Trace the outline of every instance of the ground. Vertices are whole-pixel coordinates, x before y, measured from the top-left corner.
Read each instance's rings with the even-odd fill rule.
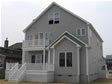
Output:
[[[9,82],[4,80],[0,80],[0,84],[112,84],[112,74],[110,74],[108,79],[99,79],[95,81],[88,83],[32,83],[28,82],[16,83]]]

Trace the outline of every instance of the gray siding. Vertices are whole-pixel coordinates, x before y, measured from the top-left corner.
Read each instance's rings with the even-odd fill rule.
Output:
[[[88,59],[89,63],[88,61],[89,67],[89,77],[90,81],[97,79],[99,77],[99,73],[100,73],[102,67],[100,67],[104,65],[104,63],[102,63],[103,57],[102,47],[102,43],[97,37],[90,29],[89,31],[89,48],[88,55]]]
[[[68,13],[56,6],[54,6],[46,12],[43,16],[41,16],[39,20],[34,23],[31,27],[31,28],[28,29],[26,33],[26,35],[31,34],[29,35],[34,35],[38,32],[50,32],[50,39],[51,43],[53,41],[61,34],[65,31],[68,31],[73,34],[76,35],[76,29],[79,28],[85,28],[86,30],[86,36],[78,36],[78,38],[79,38],[86,43],[88,43],[87,31],[87,27],[86,23],[85,23],[79,19]],[[58,24],[48,24],[48,15],[49,13],[53,13],[55,12],[59,12],[60,14],[60,23]]]
[[[57,46],[56,44],[55,50],[55,54],[56,52],[55,57],[55,81],[60,82],[64,82],[62,81],[69,82],[77,82],[77,76],[78,78],[77,73],[78,73],[77,68],[78,67],[77,60],[77,50],[76,45],[73,44],[73,43],[66,39],[63,39]],[[62,52],[66,52],[64,51],[68,52],[72,52],[72,67],[60,67],[59,64],[59,53]],[[69,75],[73,75],[71,77],[67,76]],[[58,76],[60,74],[63,76]]]

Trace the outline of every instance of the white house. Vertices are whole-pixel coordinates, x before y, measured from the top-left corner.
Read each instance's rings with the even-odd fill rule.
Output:
[[[105,62],[103,58],[102,44],[103,42],[102,38],[101,38],[92,25],[92,24],[78,16],[72,13],[54,2],[49,6],[35,19],[32,22],[25,30],[24,28],[25,38],[23,42],[22,66],[19,66],[19,64],[16,64],[9,72],[8,81],[17,82],[23,81],[38,82],[89,82],[95,80],[99,78],[106,78],[106,71]]]

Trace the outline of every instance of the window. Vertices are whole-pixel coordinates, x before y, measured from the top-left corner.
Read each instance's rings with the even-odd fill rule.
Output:
[[[55,13],[54,22],[55,24],[59,23],[59,13]]]
[[[59,63],[60,61],[60,67],[64,67],[65,65],[65,53],[60,53],[60,58]]]
[[[60,53],[59,56],[59,66],[62,67],[72,67],[72,52],[62,52],[64,53]]]
[[[32,55],[31,58],[31,63],[35,63],[35,55]]]
[[[48,33],[46,31],[45,35],[45,39],[48,40]]]
[[[84,28],[80,28],[76,30],[76,35],[79,36],[85,36],[86,34],[86,30]]]
[[[49,24],[58,24],[59,22],[60,14],[56,12],[57,13],[52,13],[48,14],[48,18]]]
[[[43,33],[40,33],[40,39],[43,39]]]
[[[66,58],[67,62],[66,61],[67,64],[66,63],[67,66],[68,67],[72,67],[72,52],[68,52],[66,53],[67,55],[67,60]]]
[[[38,34],[35,34],[35,39],[38,39]]]
[[[48,15],[49,24],[53,24],[53,13],[52,13]]]

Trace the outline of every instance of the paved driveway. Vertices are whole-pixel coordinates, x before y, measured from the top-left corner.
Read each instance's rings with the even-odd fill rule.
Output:
[[[99,79],[95,81],[88,83],[30,83],[28,82],[16,83],[9,82],[4,80],[0,80],[0,84],[112,84],[112,73],[108,79]]]

